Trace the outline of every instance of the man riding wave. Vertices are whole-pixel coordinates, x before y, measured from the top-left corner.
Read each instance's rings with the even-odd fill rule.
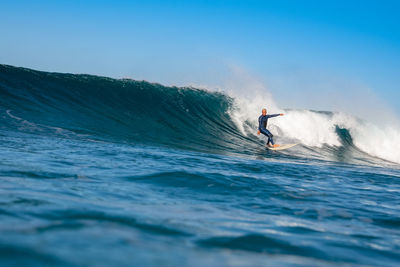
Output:
[[[276,147],[280,146],[278,144],[274,144],[273,137],[272,133],[268,130],[266,129],[267,125],[268,119],[274,117],[281,116],[285,115],[283,113],[279,114],[277,114],[267,115],[267,111],[264,107],[264,109],[262,109],[262,115],[259,117],[258,122],[259,120],[259,125],[257,134],[259,135],[261,133],[267,136],[268,138],[267,145],[270,147]]]

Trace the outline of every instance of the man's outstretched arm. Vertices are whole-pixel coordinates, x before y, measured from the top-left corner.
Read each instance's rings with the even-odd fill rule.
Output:
[[[283,116],[285,114],[281,113],[279,114],[275,114],[267,115],[268,118],[271,118],[279,116]]]

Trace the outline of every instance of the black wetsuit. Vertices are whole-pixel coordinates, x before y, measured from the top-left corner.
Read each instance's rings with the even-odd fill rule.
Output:
[[[268,118],[276,117],[280,115],[281,114],[274,114],[270,115],[261,115],[258,120],[259,122],[259,131],[263,134],[267,136],[268,138],[267,144],[272,143],[270,144],[274,145],[273,136],[271,132],[266,129],[268,120]]]

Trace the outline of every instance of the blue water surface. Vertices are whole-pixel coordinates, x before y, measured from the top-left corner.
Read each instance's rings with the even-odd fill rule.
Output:
[[[232,156],[175,150],[168,148],[121,144],[56,137],[50,138],[32,134],[11,133],[2,131],[0,139],[2,144],[1,156],[0,219],[0,259],[5,264],[50,265],[159,265],[174,266],[183,264],[193,266],[263,266],[267,264],[290,265],[300,264],[309,265],[342,264],[394,266],[399,262],[399,214],[400,170],[369,166],[357,166],[343,163],[307,161],[299,159],[268,159],[268,152],[248,159]]]
[[[343,145],[339,147],[308,147],[301,144],[281,152],[267,150],[254,136],[241,134],[229,117],[230,97],[189,88],[168,88],[155,84],[81,75],[46,73],[0,65],[0,74],[0,265],[5,266],[289,266],[398,266],[400,262],[400,172],[398,165],[366,155],[354,147],[349,132],[341,128],[337,132]]]

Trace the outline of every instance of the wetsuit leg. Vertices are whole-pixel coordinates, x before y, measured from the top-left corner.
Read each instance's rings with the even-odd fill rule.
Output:
[[[266,129],[260,129],[260,132],[268,137],[268,139],[267,144],[272,143],[270,144],[274,145],[273,136],[271,132],[270,132]]]

